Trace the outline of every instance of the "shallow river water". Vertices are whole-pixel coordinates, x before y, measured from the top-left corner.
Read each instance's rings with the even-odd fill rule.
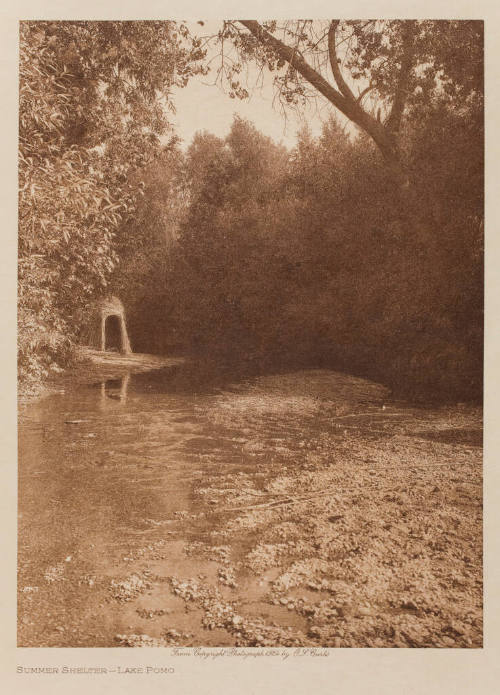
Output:
[[[262,571],[250,571],[243,558],[256,543],[256,530],[216,543],[217,534],[241,509],[282,499],[290,488],[269,489],[269,480],[292,469],[296,462],[311,466],[313,449],[323,455],[325,436],[330,450],[351,440],[378,441],[393,436],[395,426],[404,435],[406,420],[422,417],[421,436],[426,439],[425,416],[390,402],[384,388],[369,382],[322,370],[240,380],[211,375],[192,364],[139,374],[129,374],[117,379],[68,387],[65,391],[19,408],[19,646],[116,646],[117,635],[140,635],[174,644],[222,645],[235,643],[234,630],[221,629],[221,618],[206,629],[207,599],[186,603],[186,593],[194,576],[216,587],[218,599],[228,605],[245,604],[239,613],[305,636],[309,626],[303,614],[266,599],[266,592],[279,573],[269,562],[262,565]],[[462,428],[468,447],[478,447],[477,432]],[[237,584],[229,565],[237,568]],[[212,555],[201,552],[210,546]],[[185,581],[175,592],[176,583]]]

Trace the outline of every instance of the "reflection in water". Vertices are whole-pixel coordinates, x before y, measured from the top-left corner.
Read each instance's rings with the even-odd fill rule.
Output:
[[[231,447],[230,437],[226,434],[218,440],[213,426],[206,421],[206,414],[219,390],[200,374],[198,392],[191,386],[196,379],[189,367],[183,375],[172,369],[150,374],[130,375],[88,386],[80,386],[21,407],[19,415],[19,490],[20,534],[19,567],[27,585],[43,582],[43,564],[60,555],[78,557],[85,564],[114,567],[120,560],[124,543],[134,543],[147,518],[161,521],[172,518],[176,512],[189,509],[194,469],[199,465],[200,455],[217,458],[223,462]]]
[[[96,388],[80,386],[21,408],[19,428],[19,587],[36,587],[36,593],[21,594],[22,639],[24,646],[63,645],[96,646],[96,630],[101,644],[110,647],[115,633],[125,630],[138,616],[118,612],[114,604],[105,609],[111,579],[142,571],[140,560],[142,549],[164,548],[161,573],[174,576],[187,561],[181,541],[207,538],[218,518],[208,519],[200,507],[198,492],[212,476],[246,476],[264,468],[268,471],[290,463],[280,453],[286,437],[288,450],[300,449],[304,433],[332,429],[332,413],[371,408],[380,410],[383,388],[331,372],[311,372],[242,380],[187,364],[184,368],[129,375],[99,383]],[[259,461],[265,443],[273,455]],[[73,636],[64,636],[59,630],[70,625]],[[182,620],[183,606],[175,620]]]
[[[274,625],[292,632],[308,645],[308,623],[303,614],[270,597],[282,563],[302,567],[302,558],[315,558],[319,546],[332,558],[331,572],[338,571],[336,540],[347,509],[362,534],[373,524],[374,547],[380,548],[378,509],[374,511],[373,490],[389,503],[398,520],[410,480],[417,491],[429,484],[432,498],[449,493],[443,467],[456,464],[449,441],[469,445],[479,441],[480,417],[421,410],[389,400],[385,388],[364,380],[326,370],[307,370],[245,379],[192,363],[177,367],[81,385],[19,408],[19,542],[18,546],[19,618],[19,647],[114,647],[118,636],[148,635],[155,638],[185,630],[193,644],[208,646],[234,645],[241,616]],[[452,472],[460,506],[479,490],[475,481]],[[209,628],[214,613],[237,611],[229,629]],[[302,496],[297,481],[313,494],[300,513],[292,504],[287,512],[290,495]],[[359,555],[361,586],[377,574],[376,566]],[[346,524],[347,542],[340,538],[341,557],[348,546],[358,553],[358,532]],[[323,522],[309,524],[308,504],[323,508]],[[402,523],[394,548],[405,548],[410,524]],[[281,508],[274,527],[264,531],[268,512]],[[177,591],[194,591],[200,588],[199,599],[186,602]],[[427,525],[427,517],[414,502],[408,505]],[[459,459],[463,465],[474,452],[462,450]],[[315,584],[305,600],[315,602]],[[327,540],[322,547],[315,543],[324,532]],[[339,485],[343,491],[340,497],[329,492]],[[438,441],[425,447],[424,436]],[[385,530],[387,507],[381,502]],[[438,462],[438,487],[433,465]],[[393,539],[390,523],[386,538]],[[326,602],[318,594],[318,607]],[[440,459],[433,451],[442,448]]]
[[[127,398],[127,394],[131,376],[129,371],[119,379],[111,379],[100,383],[101,401],[100,403],[102,408],[105,408],[109,403],[108,399],[119,401],[125,403]]]
[[[255,455],[251,446],[242,446],[242,439],[258,442],[287,436],[290,446],[299,445],[305,431],[332,426],[331,413],[323,407],[334,392],[343,413],[370,399],[375,403],[381,396],[364,382],[330,372],[285,375],[258,383],[253,379],[238,381],[234,376],[205,371],[198,365],[187,365],[183,368],[130,375],[100,383],[98,389],[81,386],[24,407],[20,411],[19,434],[19,503],[22,520],[20,534],[26,544],[26,553],[21,549],[21,561],[34,571],[42,555],[53,555],[55,543],[65,547],[66,556],[79,551],[90,561],[96,553],[86,545],[101,549],[109,564],[118,557],[124,541],[133,538],[146,519],[168,519],[178,511],[190,511],[193,486],[198,486],[205,472],[252,471],[255,466]],[[322,407],[325,417],[317,417]]]

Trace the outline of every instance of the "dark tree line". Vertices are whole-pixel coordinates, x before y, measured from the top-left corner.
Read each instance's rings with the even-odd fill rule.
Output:
[[[459,398],[480,397],[482,381],[483,289],[483,141],[482,22],[443,21],[255,22],[225,22],[216,36],[192,36],[192,29],[173,23],[34,22],[23,25],[21,46],[20,373],[35,376],[63,358],[65,349],[75,341],[82,314],[93,297],[113,290],[125,300],[135,349],[146,351],[182,350],[249,369],[275,369],[301,365],[339,368],[373,376],[405,394]],[[169,131],[164,106],[173,84],[184,84],[193,73],[208,70],[202,63],[211,40],[224,47],[218,76],[233,98],[248,95],[242,77],[247,62],[273,72],[280,100],[296,107],[321,94],[334,108],[318,139],[303,129],[291,153],[257,132],[251,124],[236,118],[227,139],[199,132],[184,154],[173,136],[168,147],[160,147],[159,137]],[[349,134],[334,118],[337,112],[358,128]]]
[[[429,115],[427,135],[423,140],[416,131],[407,134],[415,185],[410,228],[403,228],[393,178],[366,137],[351,140],[333,120],[325,125],[321,138],[314,139],[306,130],[300,134],[297,146],[290,154],[258,133],[251,124],[237,119],[225,141],[205,133],[197,136],[188,151],[182,172],[190,199],[176,239],[169,249],[165,271],[165,320],[157,325],[164,328],[166,344],[174,338],[187,350],[227,362],[263,369],[302,365],[341,368],[381,379],[401,392],[413,395],[466,397],[480,394],[482,367],[482,169],[481,124],[461,121],[459,115],[439,110]]]

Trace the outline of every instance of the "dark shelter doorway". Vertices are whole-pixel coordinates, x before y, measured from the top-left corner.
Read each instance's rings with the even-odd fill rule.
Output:
[[[127,331],[124,306],[118,298],[113,296],[108,296],[96,300],[94,307],[89,307],[88,320],[82,323],[81,343],[96,351],[117,351],[121,354],[128,355],[133,354]]]
[[[120,317],[116,315],[111,315],[105,318],[105,351],[115,351],[122,352],[122,334]]]

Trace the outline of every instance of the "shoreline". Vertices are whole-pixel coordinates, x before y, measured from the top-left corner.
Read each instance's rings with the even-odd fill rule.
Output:
[[[172,367],[183,364],[187,361],[185,357],[177,356],[170,357],[143,353],[132,353],[128,355],[111,352],[103,352],[85,347],[78,347],[75,361],[56,374],[52,375],[45,381],[40,383],[19,385],[17,399],[20,405],[30,404],[59,393],[64,393],[66,388],[96,381],[100,379],[105,380],[119,377],[128,374],[132,374]]]

